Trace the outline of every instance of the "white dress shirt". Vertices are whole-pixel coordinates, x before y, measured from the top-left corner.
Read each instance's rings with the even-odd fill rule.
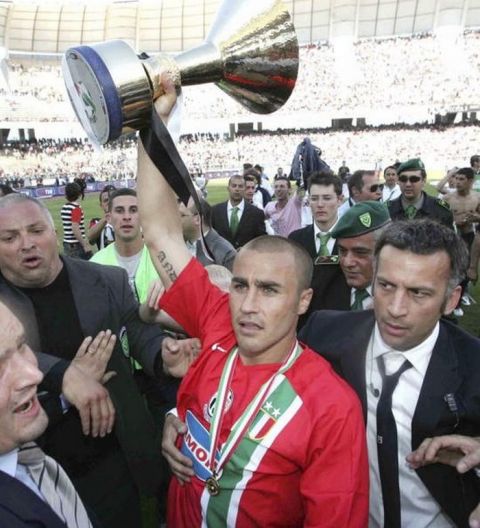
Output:
[[[381,485],[379,473],[376,434],[376,410],[379,398],[374,392],[381,393],[382,381],[376,358],[384,356],[386,374],[390,375],[398,370],[406,359],[413,365],[401,375],[392,397],[392,409],[397,428],[399,480],[402,528],[451,528],[455,526],[442,511],[438,503],[434,500],[426,487],[413,469],[408,466],[405,459],[412,450],[411,425],[420,392],[434,346],[439,334],[439,324],[438,322],[428,338],[414,348],[402,352],[396,351],[384,343],[376,324],[369,343],[366,359],[366,375],[368,414],[367,425],[367,439],[370,474],[370,495],[369,528],[384,528],[384,516]]]
[[[263,211],[264,210],[263,201],[263,197],[262,193],[258,190],[254,193],[253,197],[252,204]]]
[[[241,218],[242,217],[245,205],[245,200],[242,199],[242,200],[239,204],[235,206],[231,204],[230,200],[228,200],[227,205],[227,215],[229,226],[231,222],[231,217],[232,211],[234,207],[237,207],[238,209],[237,213],[239,222],[240,222]]]
[[[386,185],[384,185],[382,193],[382,201],[385,202],[393,200],[397,198],[401,195],[401,191],[399,185],[395,184],[394,188],[390,188]]]
[[[0,455],[0,470],[10,476],[17,479],[33,491],[40,498],[45,501],[43,496],[24,465],[18,464],[18,449],[15,449],[5,454]]]
[[[341,218],[352,206],[356,204],[356,203],[352,198],[348,198],[338,209],[338,218]]]

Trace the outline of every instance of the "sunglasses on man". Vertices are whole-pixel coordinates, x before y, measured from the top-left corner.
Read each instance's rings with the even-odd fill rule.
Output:
[[[375,193],[373,192],[382,191],[384,187],[384,184],[372,184],[370,187],[370,192]]]
[[[400,175],[398,178],[399,181],[403,183],[407,183],[408,182],[413,183],[417,183],[422,179],[421,176],[415,176],[417,175],[410,176],[404,175]]]

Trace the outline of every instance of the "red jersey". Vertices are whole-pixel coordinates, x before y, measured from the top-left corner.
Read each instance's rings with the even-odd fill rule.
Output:
[[[220,377],[229,352],[236,345],[227,295],[211,284],[205,269],[193,258],[169,290],[162,296],[161,307],[183,326],[188,333],[201,339],[202,352],[190,368],[179,389],[177,407],[180,419],[186,423],[188,430],[181,441],[181,451],[192,460],[195,474],[190,483],[180,486],[175,478],[171,482],[168,505],[168,525],[176,528],[213,527],[298,527],[349,528],[366,527],[368,518],[368,470],[364,426],[360,405],[352,389],[334,373],[330,365],[321,357],[306,347],[292,366],[283,374],[279,375],[240,443],[221,471],[219,479],[220,493],[212,497],[205,488],[205,481],[211,475],[208,458],[210,443],[209,431]],[[226,441],[232,427],[258,392],[260,386],[278,370],[279,364],[245,365],[238,359],[231,383],[220,434],[220,445]]]

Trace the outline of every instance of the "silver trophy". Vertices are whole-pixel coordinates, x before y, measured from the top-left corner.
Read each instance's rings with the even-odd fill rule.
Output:
[[[212,82],[252,112],[263,114],[274,112],[287,101],[295,85],[298,72],[298,42],[292,21],[283,0],[225,0],[219,10],[205,42],[197,47],[173,57],[166,55],[150,57],[144,54],[139,56],[126,42],[119,40],[108,41],[90,46],[79,46],[68,49],[63,60],[64,77],[70,99],[77,115],[89,137],[97,144],[104,144],[121,136],[149,126],[153,102],[163,93],[160,78],[162,72],[168,70],[178,87]]]

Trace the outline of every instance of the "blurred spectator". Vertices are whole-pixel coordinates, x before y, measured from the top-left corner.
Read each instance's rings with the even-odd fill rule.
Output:
[[[65,188],[65,195],[67,202],[63,205],[60,213],[63,227],[63,242],[64,252],[67,256],[80,258],[87,261],[92,255],[91,249],[85,236],[84,215],[83,208],[76,202],[81,195],[81,190],[77,183],[68,183]]]

